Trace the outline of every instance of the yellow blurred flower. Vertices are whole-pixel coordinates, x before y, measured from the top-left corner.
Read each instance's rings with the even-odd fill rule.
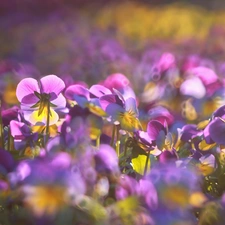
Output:
[[[38,216],[49,215],[53,215],[65,206],[67,202],[67,197],[65,187],[61,186],[54,186],[40,185],[38,186],[26,186],[24,187],[25,197],[24,201],[27,207],[31,209],[37,217]]]

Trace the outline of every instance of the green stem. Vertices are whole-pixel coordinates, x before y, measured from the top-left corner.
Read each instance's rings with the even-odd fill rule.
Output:
[[[144,175],[145,176],[147,172],[148,168],[149,157],[150,155],[150,151],[149,149],[147,156],[145,164]]]
[[[128,148],[129,148],[132,142],[133,142],[131,138],[129,137],[127,141],[125,142],[124,153],[124,157],[126,157]]]
[[[100,136],[102,135],[99,135],[96,140],[96,147],[99,148],[100,144]]]
[[[110,145],[112,148],[114,144],[115,134],[116,130],[116,126],[117,125],[113,124],[113,128],[111,140]]]
[[[47,109],[47,119],[46,130],[45,145],[47,144],[49,137],[50,136],[49,131],[50,117],[50,103],[48,100]]]
[[[119,132],[119,127],[120,126],[116,125],[116,151],[118,158],[120,154],[120,145]]]

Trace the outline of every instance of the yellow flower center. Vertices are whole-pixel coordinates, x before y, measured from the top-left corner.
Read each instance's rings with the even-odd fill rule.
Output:
[[[129,110],[130,111],[127,111],[123,113],[119,113],[118,118],[119,123],[120,121],[121,128],[129,131],[133,131],[135,129],[139,129],[141,127],[140,122],[136,116],[136,115],[133,111]]]
[[[27,186],[25,189],[25,195],[26,193],[25,202],[29,208],[30,207],[34,213],[38,216],[42,216],[43,214],[52,215],[53,215],[65,205],[67,199],[65,193],[65,187],[61,186],[55,186],[51,185],[53,186],[34,186],[36,187],[31,186]]]

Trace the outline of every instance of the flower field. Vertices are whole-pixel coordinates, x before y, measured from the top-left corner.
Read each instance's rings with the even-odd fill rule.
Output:
[[[182,2],[182,3],[159,4],[135,1],[110,1],[106,4],[103,0],[91,4],[87,1],[46,0],[20,1],[13,0],[12,6],[8,1],[3,1],[0,11],[0,182],[0,225],[144,225],[225,225],[225,40],[225,12],[222,6],[212,9]]]

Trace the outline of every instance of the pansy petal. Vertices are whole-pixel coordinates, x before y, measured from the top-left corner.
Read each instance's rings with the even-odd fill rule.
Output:
[[[158,65],[157,65],[161,72],[165,71],[175,66],[175,56],[171,53],[167,52],[163,54],[162,55],[158,63]]]
[[[128,98],[125,102],[125,110],[128,111],[132,111],[137,117],[138,115],[138,111],[136,103],[136,100],[133,98]]]
[[[89,90],[90,92],[90,93],[99,98],[100,97],[107,94],[112,94],[112,92],[107,88],[102,85],[100,85],[96,84],[96,85],[91,86]]]
[[[173,116],[169,111],[168,109],[162,106],[158,106],[151,108],[148,112],[148,114],[150,118],[150,119],[157,120],[162,123],[165,121],[167,121],[168,124],[170,124],[174,121],[174,117]]]
[[[212,139],[212,140],[218,144],[223,145],[225,145],[225,137],[224,139],[225,131],[225,122],[219,118],[214,119],[208,126],[209,126],[209,132]]]
[[[75,95],[74,96],[74,102],[75,100],[77,104],[83,108],[86,108],[88,106],[89,102],[86,97]]]
[[[46,125],[47,123],[47,109],[44,109],[42,113],[39,116],[38,114],[38,110],[32,112],[29,118],[29,122],[32,124],[36,124],[41,123]],[[52,125],[57,123],[59,119],[59,117],[57,113],[52,109],[50,109],[50,114],[51,114],[49,118],[49,125]]]
[[[57,110],[59,107],[59,109],[62,108],[64,109],[66,106],[66,100],[64,96],[60,93],[57,98],[50,102],[55,105],[56,105]]]
[[[101,144],[99,147],[99,149],[94,156],[96,164],[96,170],[100,173],[118,173],[119,175],[118,158],[114,149],[110,146],[105,144]]]
[[[142,131],[138,130],[140,131],[137,131],[137,133],[139,137],[139,138],[141,141],[142,142],[145,144],[149,145],[152,144],[152,138],[151,140],[147,132]]]
[[[208,85],[215,82],[216,80],[217,82],[218,77],[216,73],[211,69],[206,67],[200,66],[194,68],[189,71],[187,72],[189,72],[197,77],[199,77],[202,81],[205,84],[203,85]]]
[[[90,111],[91,112],[96,115],[101,116],[107,116],[107,114],[101,107],[99,101],[99,99],[95,98],[96,99],[91,99],[90,102],[89,101],[87,105],[86,105],[87,107]]]
[[[19,122],[19,121],[12,120],[10,123],[10,127],[11,135],[15,138],[20,136],[21,138],[23,135],[23,134],[21,130],[21,127],[25,125],[23,122]]]
[[[203,133],[204,139],[207,144],[211,144],[215,142],[216,141],[212,140],[211,135],[209,129],[211,123],[209,123],[205,128],[203,131]]]
[[[215,111],[214,110],[213,117],[223,117],[225,114],[225,105],[224,105],[220,107]]]
[[[120,90],[124,88],[125,87],[130,85],[130,83],[127,77],[124,75],[120,73],[114,73],[116,74],[112,74],[108,76],[106,80],[105,80],[103,84],[108,88],[112,90],[113,88],[117,88],[115,89]]]
[[[159,133],[156,139],[156,144],[158,148],[158,149],[162,150],[165,144],[166,135],[165,134],[164,130],[160,130],[162,131],[159,131]]]
[[[159,122],[155,120],[151,120],[153,121],[148,122],[147,128],[147,132],[150,138],[150,139],[155,140],[156,140],[161,130],[164,130],[165,132],[165,129],[163,125]]]
[[[41,93],[54,93],[57,97],[60,94],[65,87],[65,84],[63,80],[55,75],[48,75],[40,79],[41,89]]]
[[[125,100],[129,98],[133,98],[136,99],[136,96],[134,90],[129,86],[124,87],[121,91],[120,89],[120,92],[122,95],[124,99]]]
[[[75,96],[81,96],[87,99],[90,99],[90,94],[87,88],[83,87],[82,85],[76,84],[77,85],[72,85],[67,88],[65,92],[66,99],[67,98],[71,100],[75,100],[74,97]]]
[[[21,80],[17,86],[16,93],[16,95],[19,101],[25,104],[35,104],[39,100],[37,96],[34,94],[34,90],[35,91],[39,93],[40,91],[37,80],[36,80],[32,78],[26,78],[22,80]]]
[[[117,98],[115,94],[111,94],[109,95],[105,95],[99,98],[99,102],[103,110],[107,110],[106,109],[108,106],[109,105],[113,103],[116,104],[117,102]]]
[[[202,140],[198,145],[199,149],[202,151],[207,151],[215,147],[216,145],[216,143],[208,144],[207,144],[205,140]]]
[[[116,104],[112,103],[113,104],[109,104],[106,108],[105,110],[107,114],[111,116],[115,119],[117,119],[118,116],[119,118],[120,113],[124,113],[125,112],[124,108],[123,108],[120,106]]]
[[[176,153],[177,152],[173,151],[166,150],[164,151],[160,154],[158,160],[160,161],[158,162],[164,163],[168,163],[170,161],[176,161],[178,158]]]
[[[202,164],[210,166],[215,168],[216,167],[216,163],[215,156],[212,154],[207,154],[205,155],[200,158],[199,159],[199,160],[201,163]]]
[[[125,102],[125,100],[123,94],[119,91],[117,89],[113,88],[113,91],[118,97],[122,103],[123,105]]]
[[[193,138],[196,137],[199,132],[197,129],[197,125],[193,124],[186,124],[188,125],[184,125],[182,128],[181,133],[181,140],[185,142],[187,142]]]
[[[180,87],[180,91],[182,95],[184,95],[191,96],[195,98],[200,99],[204,97],[206,93],[206,89],[202,82],[200,78],[196,77],[191,77],[183,82]]]

